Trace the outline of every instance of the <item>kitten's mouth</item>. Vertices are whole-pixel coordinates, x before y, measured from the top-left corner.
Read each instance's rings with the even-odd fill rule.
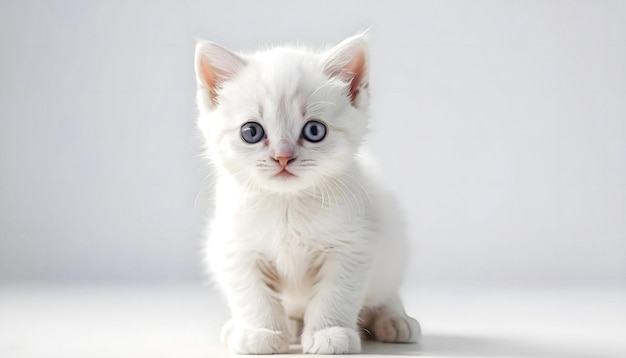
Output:
[[[280,172],[273,176],[280,178],[286,178],[295,177],[295,175],[294,174],[290,172],[285,169],[282,169]]]

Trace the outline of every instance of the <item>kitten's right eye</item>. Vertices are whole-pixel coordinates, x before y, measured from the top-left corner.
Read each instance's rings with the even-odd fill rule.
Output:
[[[243,124],[240,131],[242,139],[246,142],[251,144],[256,143],[260,141],[264,138],[264,132],[263,128],[259,123],[253,122],[248,122]]]

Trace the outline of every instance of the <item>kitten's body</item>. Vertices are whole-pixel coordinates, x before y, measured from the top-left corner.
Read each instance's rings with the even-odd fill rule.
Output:
[[[234,318],[224,327],[223,337],[233,351],[239,353],[283,353],[300,332],[303,349],[305,353],[354,353],[361,350],[357,323],[380,341],[415,341],[420,335],[418,323],[405,314],[397,293],[406,260],[407,251],[403,224],[396,203],[381,185],[367,156],[360,154],[367,123],[367,51],[363,39],[357,36],[322,54],[304,50],[276,49],[241,58],[211,43],[199,43],[196,57],[199,88],[200,126],[207,140],[209,155],[217,171],[215,216],[211,223],[207,248],[207,261],[215,279],[227,297]],[[262,141],[247,143],[242,138],[243,124],[257,122],[266,134]],[[323,124],[326,135],[319,142],[307,140],[302,127],[312,121]]]

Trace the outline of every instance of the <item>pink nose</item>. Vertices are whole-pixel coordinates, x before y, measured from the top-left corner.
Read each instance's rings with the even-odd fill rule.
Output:
[[[296,159],[289,156],[278,156],[280,157],[276,157],[274,160],[278,162],[282,168],[284,168],[290,163],[294,161]]]

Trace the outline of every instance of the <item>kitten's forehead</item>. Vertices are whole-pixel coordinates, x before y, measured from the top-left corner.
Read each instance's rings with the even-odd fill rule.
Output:
[[[336,78],[330,77],[324,72],[323,59],[321,55],[314,52],[289,48],[277,48],[245,57],[246,65],[236,77],[225,83],[222,91],[223,99],[220,109],[225,115],[227,129],[234,129],[249,121],[258,121],[263,127],[269,140],[283,138],[297,141],[306,121],[313,120],[321,121],[330,126],[338,125],[343,126],[339,114],[351,105],[346,94],[347,88],[346,84]]]
[[[328,85],[329,78],[324,75],[321,60],[318,54],[286,48],[278,48],[256,54],[250,58],[246,72],[243,76],[241,85],[245,86],[257,103],[259,116],[274,125],[277,132],[299,132],[303,120],[316,114],[315,110],[320,111],[310,104],[320,101],[325,94],[325,91],[319,91]]]
[[[286,48],[277,48],[264,52],[258,53],[254,55],[250,64],[252,69],[258,76],[259,83],[264,89],[265,94],[270,96],[277,102],[284,100],[289,100],[297,96],[309,95],[318,86],[326,82],[326,78],[322,71],[321,59],[318,54]]]

